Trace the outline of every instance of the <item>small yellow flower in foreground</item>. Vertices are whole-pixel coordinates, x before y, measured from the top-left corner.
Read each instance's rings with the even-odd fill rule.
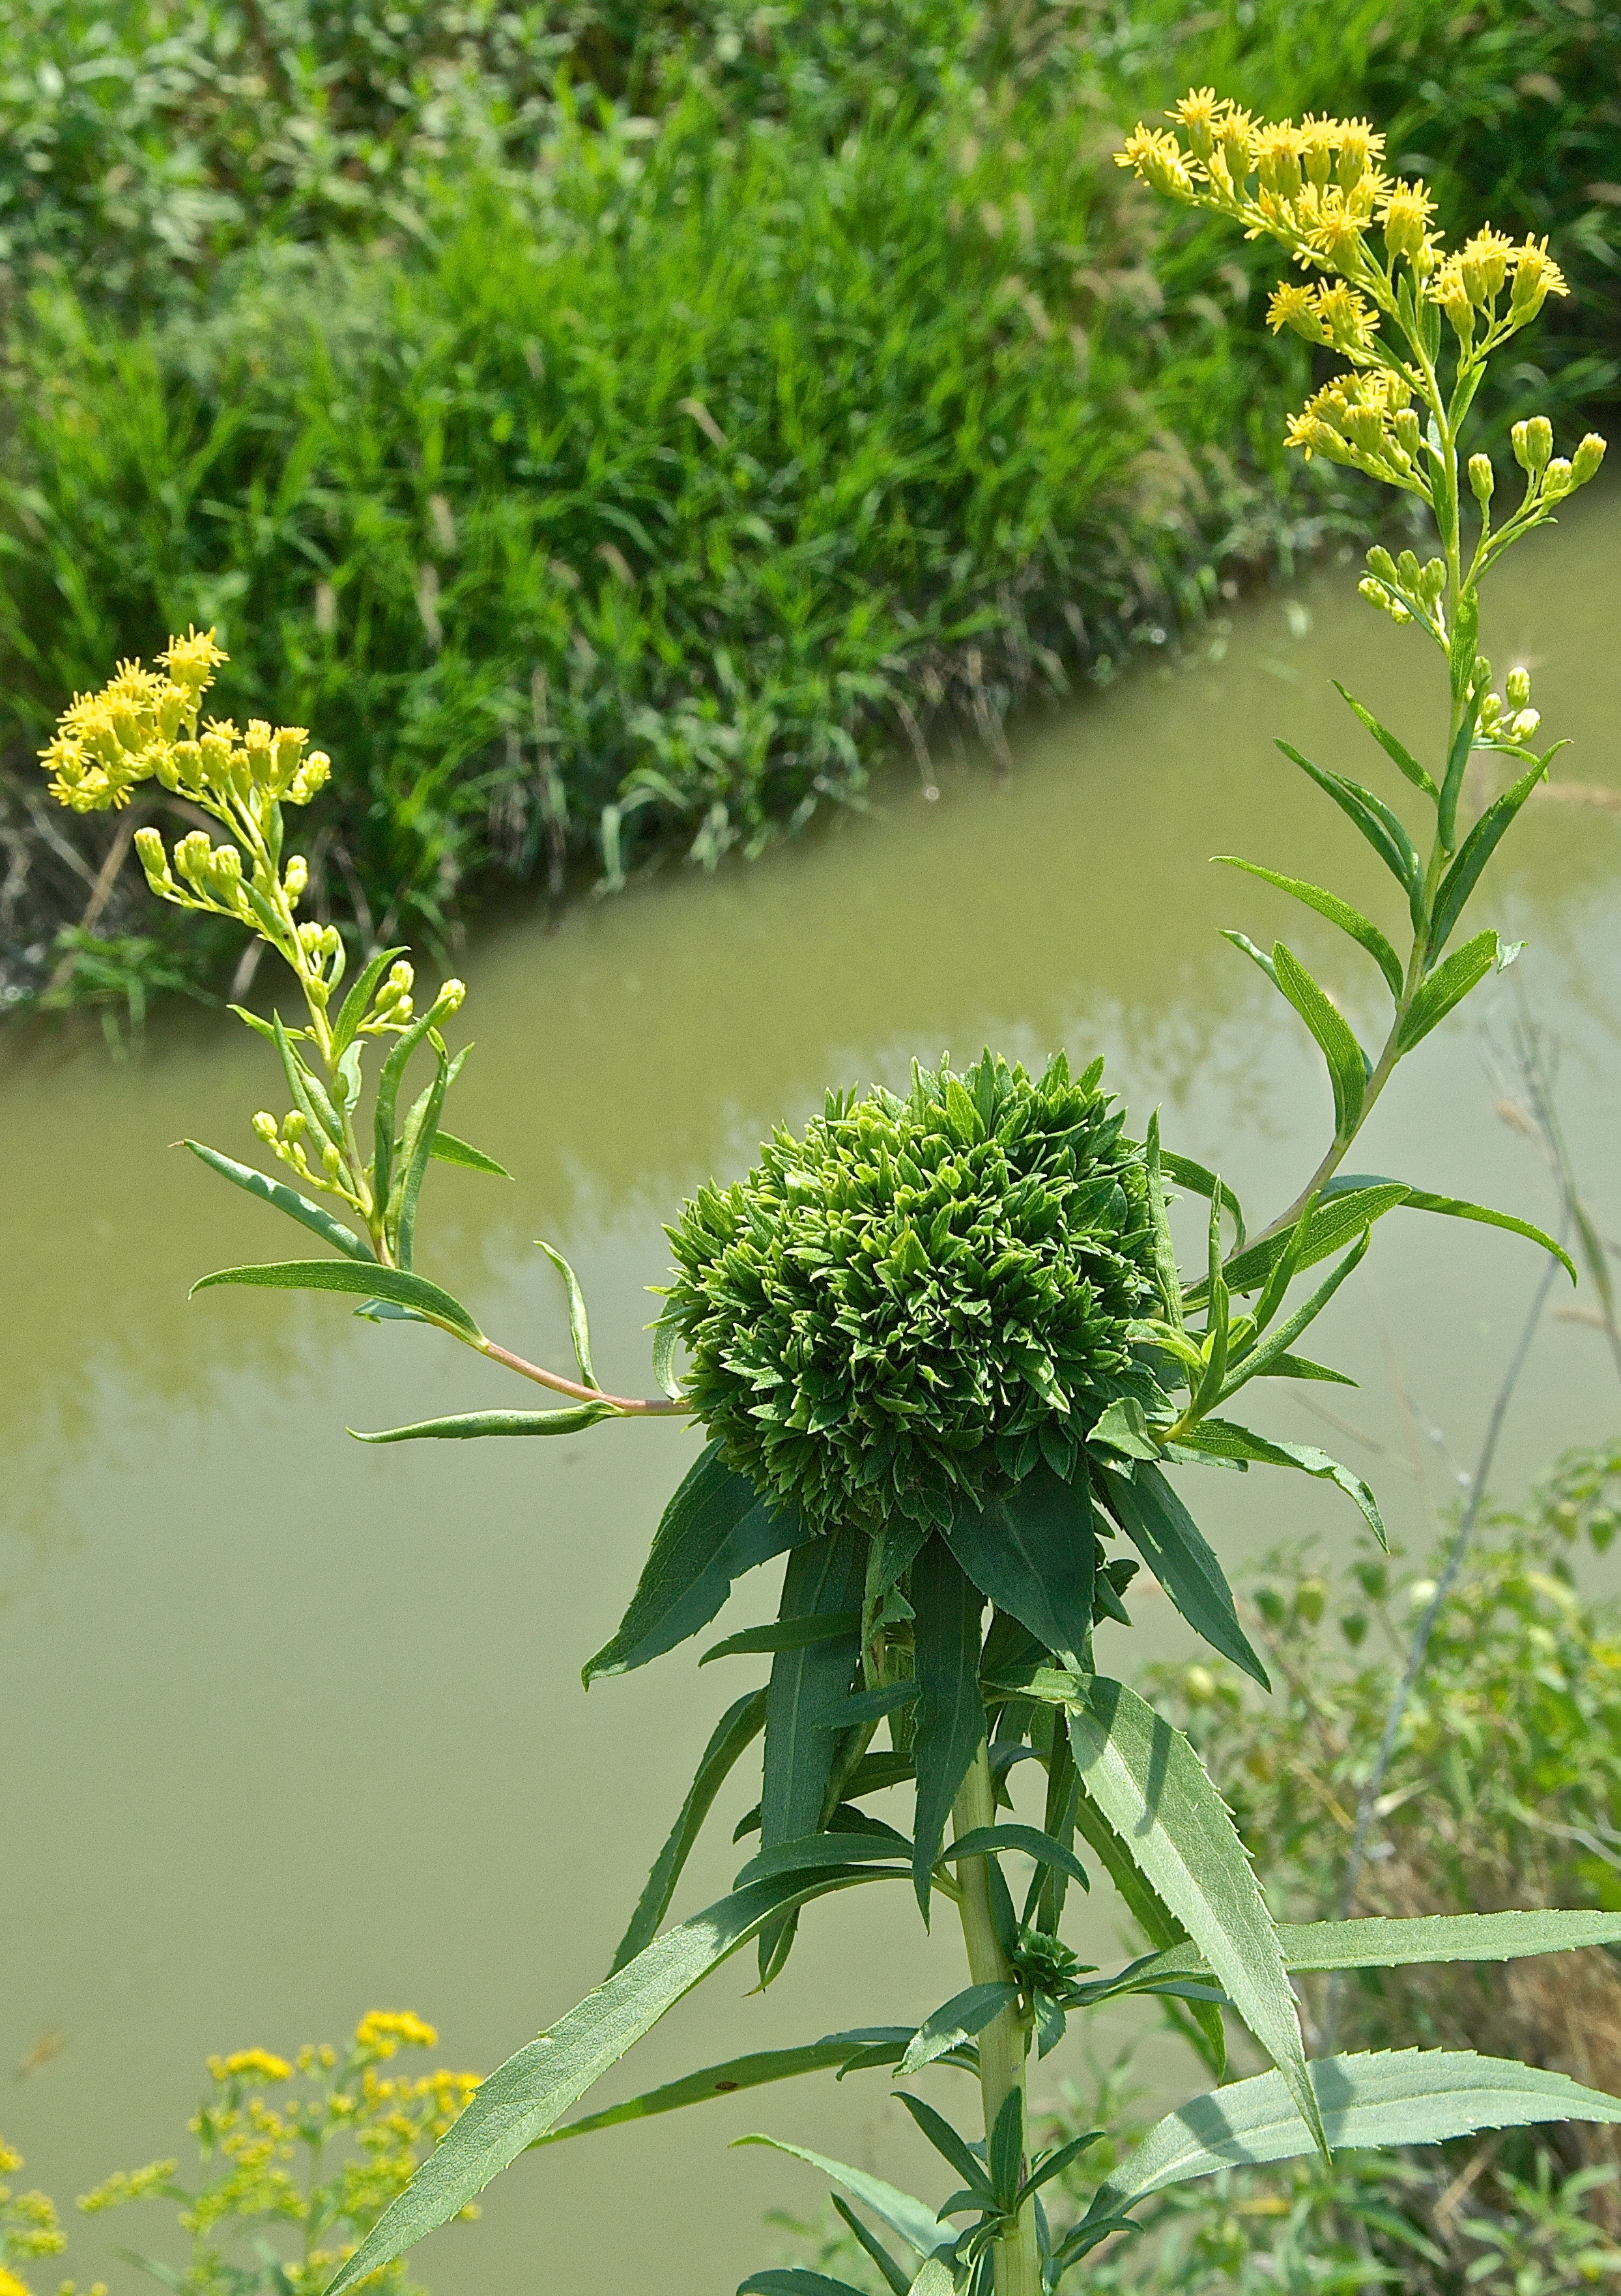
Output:
[[[0,2175],[9,2174],[23,2167],[23,2156],[11,2146],[5,2139],[0,2137]]]
[[[374,2050],[383,2056],[391,2056],[399,2044],[430,2048],[438,2043],[437,2030],[412,2012],[368,2011],[356,2029],[355,2040],[362,2047]]]
[[[0,2264],[0,2296],[33,2296],[27,2284],[3,2264]]]
[[[262,2048],[253,2047],[236,2052],[226,2057],[211,2056],[208,2059],[209,2070],[216,2080],[256,2077],[271,2083],[285,2081],[292,2078],[292,2067],[287,2061]]]

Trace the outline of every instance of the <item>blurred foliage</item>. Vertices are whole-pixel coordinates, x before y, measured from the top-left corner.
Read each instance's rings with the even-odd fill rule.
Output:
[[[431,2050],[439,2038],[433,2028],[411,2012],[371,2011],[341,2050],[329,2044],[307,2044],[292,2061],[258,2046],[209,2059],[210,2086],[190,2123],[199,2173],[183,2180],[177,2158],[116,2172],[78,2204],[88,2215],[152,2201],[169,2202],[178,2238],[167,2259],[119,2249],[119,2259],[179,2296],[316,2296],[465,2107],[480,2077],[440,2068],[418,2075],[391,2065],[402,2049]],[[29,2283],[7,2267],[58,2253],[67,2243],[51,2201],[37,2192],[12,2197],[0,2185],[0,2296],[33,2296]],[[369,2284],[391,2296],[422,2296],[397,2263]],[[0,2140],[0,2172],[22,2165]]]
[[[9,312],[0,462],[0,746],[16,778],[68,694],[190,620],[217,624],[234,657],[221,707],[317,726],[339,763],[312,857],[317,900],[362,939],[451,932],[463,889],[495,866],[560,887],[572,856],[613,886],[636,857],[675,845],[705,865],[862,791],[874,752],[902,743],[926,768],[934,723],[965,724],[1000,755],[1005,713],[1027,693],[1108,676],[1233,584],[1367,514],[1354,480],[1284,469],[1279,426],[1304,378],[1304,347],[1263,339],[1247,256],[1213,252],[1199,220],[1161,215],[1107,161],[1121,124],[1193,78],[1281,110],[1368,109],[1389,127],[1392,156],[1434,172],[1444,217],[1550,231],[1576,292],[1543,352],[1566,404],[1609,390],[1621,324],[1616,0],[1490,1],[1467,16],[1425,0],[1390,20],[1369,0],[1330,16],[1288,0],[1192,16],[1162,0],[887,0],[887,5],[447,7],[13,0],[0,8],[0,258]],[[6,893],[12,980],[42,985],[71,891],[25,822],[33,888]],[[133,872],[104,930],[135,931]]]

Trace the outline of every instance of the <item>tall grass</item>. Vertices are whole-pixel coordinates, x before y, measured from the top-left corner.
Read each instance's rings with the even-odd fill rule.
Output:
[[[1235,576],[1306,541],[1348,501],[1285,472],[1276,438],[1304,354],[1266,339],[1241,261],[1214,297],[1197,231],[1167,227],[1108,162],[1119,121],[1198,76],[1280,108],[1403,104],[1391,150],[1429,152],[1449,202],[1510,223],[1536,223],[1600,276],[1617,239],[1617,209],[1586,190],[1605,149],[1587,86],[1554,81],[1621,53],[1621,18],[1563,6],[1477,12],[1463,29],[1426,0],[1384,41],[1371,0],[1332,18],[1288,0],[1192,20],[1161,1],[983,11],[938,1],[668,14],[403,12],[422,53],[390,55],[391,18],[363,6],[315,12],[274,85],[246,52],[262,5],[210,16],[214,78],[176,63],[169,109],[144,97],[123,223],[90,165],[51,146],[30,251],[11,196],[18,292],[0,472],[0,742],[21,760],[69,693],[190,620],[218,623],[234,657],[222,706],[315,726],[340,764],[316,849],[319,898],[364,932],[449,931],[461,891],[494,865],[552,878],[572,853],[613,885],[637,856],[672,843],[705,863],[862,790],[872,757],[950,710],[990,739],[1024,693],[1112,672]],[[235,184],[213,221],[160,253],[161,201],[134,197],[186,130],[190,167]],[[1592,395],[1612,373],[1588,320],[1560,348],[1571,395]],[[89,147],[130,144],[95,78],[77,85]],[[51,267],[73,234],[106,250],[105,279]],[[100,16],[107,53],[158,11]],[[1510,93],[1540,69],[1559,98]]]

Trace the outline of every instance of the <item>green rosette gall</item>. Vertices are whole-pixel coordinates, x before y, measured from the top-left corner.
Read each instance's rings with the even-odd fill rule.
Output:
[[[1152,1407],[1159,1390],[1132,1344],[1133,1327],[1152,1304],[1154,1244],[1144,1151],[1123,1136],[1122,1115],[1100,1086],[1101,1060],[1075,1078],[1060,1054],[1039,1078],[988,1053],[964,1074],[916,1067],[910,1093],[835,1094],[800,1137],[779,1128],[745,1180],[700,1191],[669,1232],[679,1270],[664,1314],[688,1351],[684,1395],[732,1465],[776,1508],[797,1508],[818,1532],[851,1525],[874,1536],[894,1516],[943,1529],[964,1498],[982,1504],[1044,1460],[1063,1477],[1075,1472],[1086,1436],[1109,1404],[1129,1395]]]

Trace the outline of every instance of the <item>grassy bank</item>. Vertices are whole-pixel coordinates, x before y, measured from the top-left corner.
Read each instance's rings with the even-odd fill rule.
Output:
[[[28,808],[29,758],[66,694],[190,620],[216,623],[233,654],[221,706],[314,726],[338,763],[312,853],[322,906],[364,933],[450,933],[469,891],[496,869],[560,885],[571,862],[613,884],[639,858],[671,848],[706,862],[859,793],[878,753],[926,746],[945,717],[989,740],[1024,693],[1113,673],[1213,594],[1356,512],[1354,497],[1282,466],[1280,413],[1304,381],[1304,347],[1263,335],[1255,270],[1150,209],[1108,159],[1121,124],[1197,78],[1276,109],[1365,110],[1392,123],[1391,154],[1431,174],[1451,216],[1549,232],[1579,291],[1543,348],[1568,399],[1605,396],[1620,326],[1621,190],[1612,183],[1621,16],[1615,9],[1412,6],[1392,25],[1366,0],[1335,22],[1278,0],[1214,20],[1169,7],[983,9],[915,0],[881,9],[460,11],[86,9],[81,41],[42,0],[14,9],[0,207],[11,286],[6,425],[0,457],[0,701],[8,869],[0,909],[13,994],[60,966],[52,935],[91,899],[105,828],[53,847]],[[114,940],[145,915],[126,869],[95,920]]]

